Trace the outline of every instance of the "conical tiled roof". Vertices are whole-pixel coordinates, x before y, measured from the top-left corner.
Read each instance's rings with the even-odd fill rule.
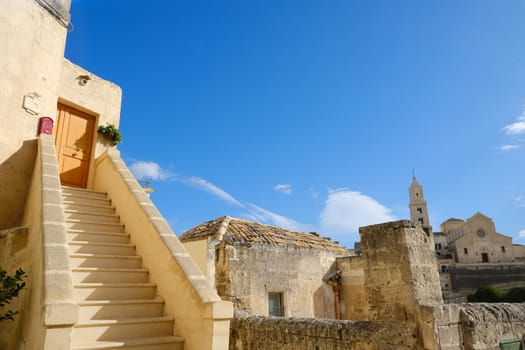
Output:
[[[209,238],[223,240],[228,243],[233,245],[238,244],[254,243],[284,246],[293,246],[303,248],[309,248],[327,250],[340,253],[351,253],[348,249],[328,238],[321,237],[315,233],[306,233],[289,230],[274,226],[263,224],[241,219],[225,216],[201,224],[187,231],[178,238],[183,242],[194,241]]]

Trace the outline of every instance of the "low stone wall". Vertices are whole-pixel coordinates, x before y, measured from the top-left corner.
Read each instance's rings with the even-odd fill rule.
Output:
[[[501,341],[512,339],[521,338],[525,335],[525,304],[493,303],[473,303],[471,304],[453,304],[441,305],[434,308],[435,326],[439,349],[444,350],[460,350],[465,349],[488,350],[493,350],[500,349],[499,345]]]
[[[231,325],[229,350],[339,350],[343,349],[362,350],[380,350],[384,349],[397,350],[403,350],[414,349],[415,337],[409,333],[405,326],[382,322],[352,321],[305,318],[283,318],[253,316],[244,318],[236,318]]]
[[[525,285],[525,263],[514,263],[512,264],[487,264],[465,265],[457,265],[450,268],[451,287],[455,290],[475,290],[482,286],[497,286],[501,288],[521,287]]]

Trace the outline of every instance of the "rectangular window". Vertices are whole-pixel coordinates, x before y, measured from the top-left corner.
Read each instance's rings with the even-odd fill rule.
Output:
[[[436,243],[435,246],[435,250],[441,250],[442,248],[442,247],[441,243]]]
[[[423,218],[419,218],[418,221],[419,219],[420,224],[424,224],[424,222]]]
[[[283,295],[282,293],[270,293],[268,294],[269,316],[283,317],[284,316],[284,312]]]
[[[418,213],[422,214],[420,213],[422,213],[422,209],[421,208],[417,208]]]
[[[464,254],[467,255],[468,255],[468,248],[464,248]]]
[[[501,252],[505,253],[506,251],[505,252],[505,247],[503,246],[501,246]]]

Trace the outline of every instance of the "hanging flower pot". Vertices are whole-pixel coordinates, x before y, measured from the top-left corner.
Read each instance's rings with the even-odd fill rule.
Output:
[[[105,138],[111,141],[113,145],[116,145],[122,141],[122,136],[119,130],[112,124],[108,124],[105,126],[99,126],[98,130],[97,130],[99,134],[103,136]]]

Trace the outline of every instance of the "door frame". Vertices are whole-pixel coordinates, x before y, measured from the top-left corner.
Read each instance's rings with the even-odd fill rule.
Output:
[[[55,148],[57,155],[57,162],[58,162],[60,150],[56,148],[57,144],[56,145],[59,129],[61,126],[61,122],[59,119],[60,110],[59,107],[61,105],[68,108],[78,111],[92,118],[94,123],[93,124],[92,137],[90,153],[88,160],[87,178],[84,188],[92,188],[93,177],[95,153],[97,141],[97,127],[99,123],[99,119],[100,115],[88,109],[76,104],[66,100],[59,98],[57,102],[57,109],[55,121],[56,121],[56,125],[54,128],[54,135]]]

